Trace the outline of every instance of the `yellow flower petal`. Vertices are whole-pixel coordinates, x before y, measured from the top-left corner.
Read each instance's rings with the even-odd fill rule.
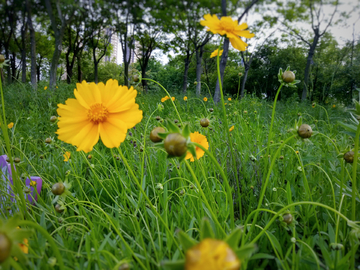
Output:
[[[237,38],[229,38],[230,42],[234,48],[240,51],[245,51],[247,46],[249,45],[240,39],[241,38],[235,37]]]
[[[209,147],[209,146],[206,136],[203,135],[198,132],[195,132],[190,134],[190,138],[191,142],[195,142],[200,144],[201,145],[206,149],[210,148]],[[201,158],[204,154],[205,153],[201,148],[197,147],[196,148],[196,159],[197,159]],[[192,154],[188,151],[185,157],[185,159],[190,159],[191,162],[195,162],[193,161],[195,160]]]

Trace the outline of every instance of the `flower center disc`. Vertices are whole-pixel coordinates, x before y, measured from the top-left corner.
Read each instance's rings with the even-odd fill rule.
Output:
[[[234,27],[233,24],[230,23],[225,21],[221,21],[220,24],[223,29],[228,32],[229,32],[233,31]]]
[[[95,104],[90,106],[90,108],[88,111],[87,116],[89,120],[95,124],[106,121],[107,118],[109,113],[106,107],[99,103],[97,103]]]

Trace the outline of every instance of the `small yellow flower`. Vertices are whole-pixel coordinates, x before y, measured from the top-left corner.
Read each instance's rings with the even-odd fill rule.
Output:
[[[208,100],[205,96],[203,99],[206,103]]]
[[[170,98],[173,100],[171,101],[175,101],[175,97]]]
[[[45,85],[44,90],[47,90],[48,87],[46,86]]]
[[[8,128],[11,129],[14,125],[14,123],[12,122],[8,124]]]
[[[229,246],[226,242],[214,239],[206,238],[198,244],[194,246],[186,252],[185,270],[198,270],[202,269],[213,270],[240,270],[240,261],[234,252]]]
[[[190,138],[191,142],[195,142],[198,143],[208,150],[209,146],[206,136],[203,135],[198,132],[195,132],[190,134]],[[196,146],[195,152],[196,150],[196,159],[197,159],[201,158],[204,154],[205,153],[201,148],[197,147]],[[190,159],[191,162],[195,162],[193,161],[195,160],[192,154],[188,151],[185,157],[185,159]]]
[[[223,104],[226,105],[227,105],[227,103]]]
[[[331,107],[335,108],[337,106],[335,104]]]
[[[58,86],[56,86],[56,89],[58,89]]]
[[[221,56],[223,52],[223,50],[220,50],[220,53],[219,50],[217,49],[211,53],[210,58],[216,57],[218,55],[218,51],[219,52],[219,56]]]
[[[36,181],[30,181],[30,186],[34,186],[33,187],[36,185]]]
[[[204,20],[200,20],[200,24],[207,27],[207,31],[211,31],[214,34],[226,35],[233,47],[238,50],[242,51],[246,51],[247,44],[239,37],[251,38],[255,36],[251,33],[247,30],[248,26],[245,22],[238,26],[238,21],[234,20],[230,17],[224,16],[219,20],[216,15],[206,14],[204,16]]]
[[[234,130],[234,126],[231,126],[229,130],[230,132]]]
[[[165,97],[164,99],[163,97],[161,100],[162,103],[166,101]]]
[[[228,100],[229,101],[233,100],[229,97]]]
[[[69,160],[71,156],[71,152],[68,152],[68,151],[62,156],[64,156],[64,160],[65,162],[69,161]]]
[[[22,253],[28,254],[28,239],[24,239],[23,242],[24,243],[19,243],[19,245],[20,249],[24,252]]]
[[[183,100],[184,98],[184,101],[187,101],[188,98],[186,97],[188,96],[184,96]]]
[[[296,151],[296,154],[299,154],[299,151]]]

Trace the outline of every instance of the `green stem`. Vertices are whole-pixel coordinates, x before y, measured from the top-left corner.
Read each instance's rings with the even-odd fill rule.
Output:
[[[237,96],[236,100],[238,100],[239,97],[240,87],[241,76],[239,76],[238,89]]]
[[[212,162],[217,168],[220,174],[223,179],[223,181],[225,184],[227,195],[229,201],[230,209],[230,217],[232,222],[234,222],[234,208],[232,194],[232,190],[229,184],[229,182],[226,175],[222,169],[220,165],[210,151],[209,151],[200,144],[196,143],[192,143],[197,147],[198,147],[204,151],[210,158],[212,161]]]
[[[163,89],[170,98],[171,101],[173,105],[178,116],[181,123],[183,124],[181,117],[177,109],[175,104],[171,98],[172,97],[164,87],[159,83],[151,79],[147,78],[142,78],[142,80],[147,80],[157,84]]]
[[[223,120],[228,140],[228,142],[232,158],[232,163],[235,176],[236,180],[236,183],[239,183],[238,175],[235,156],[234,153],[232,142],[229,129],[228,124],[226,113],[222,84],[220,72],[220,58],[218,53],[217,58],[217,69],[219,86],[221,97],[221,102],[223,113]],[[234,217],[232,213],[231,220],[231,229],[235,228]],[[242,207],[241,202],[241,197],[238,198],[239,202],[239,211],[241,212]],[[231,212],[234,212],[233,207],[233,205],[231,205]],[[218,48],[218,51],[220,51],[221,41]],[[241,184],[244,186],[244,183]],[[240,215],[240,219],[242,218]]]
[[[52,250],[55,254],[56,257],[59,264],[59,268],[61,269],[65,269],[64,263],[62,257],[60,253],[57,245],[53,239],[45,229],[41,226],[40,225],[30,221],[20,221],[18,225],[21,226],[28,226],[32,227],[37,231],[41,233],[47,240]]]
[[[201,196],[202,196],[203,200],[211,215],[214,221],[225,238],[226,234],[226,233],[219,222],[216,215],[214,213],[205,195],[197,178],[193,170],[189,164],[187,160],[185,160],[185,163],[191,174],[194,180],[195,181]]]

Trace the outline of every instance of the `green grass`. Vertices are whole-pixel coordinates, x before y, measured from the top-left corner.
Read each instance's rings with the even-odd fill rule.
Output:
[[[143,121],[130,131],[119,149],[108,149],[100,142],[94,147],[91,160],[82,152],[77,152],[75,147],[56,139],[57,124],[49,121],[50,117],[56,114],[57,104],[73,97],[74,85],[60,85],[55,91],[39,89],[33,92],[28,86],[16,84],[4,88],[7,122],[14,122],[15,126],[9,131],[12,155],[22,160],[16,166],[18,174],[40,175],[44,182],[40,198],[36,206],[27,206],[27,220],[39,224],[51,236],[59,250],[66,269],[117,269],[126,262],[135,269],[159,269],[162,261],[184,259],[184,251],[177,236],[179,228],[197,240],[200,235],[200,224],[203,217],[208,217],[217,237],[221,239],[239,225],[243,230],[241,245],[256,241],[258,250],[253,256],[242,262],[242,269],[350,269],[353,261],[359,264],[358,241],[359,231],[351,222],[346,222],[345,218],[351,220],[352,202],[352,166],[336,156],[347,148],[353,148],[354,138],[344,133],[337,121],[345,121],[351,116],[339,104],[334,109],[330,103],[323,108],[294,100],[280,101],[277,104],[268,157],[266,156],[273,104],[255,98],[247,97],[239,101],[225,99],[228,126],[224,126],[221,106],[215,106],[210,98],[205,102],[189,94],[187,102],[183,101],[183,95],[175,94],[175,104],[183,122],[189,124],[192,132],[198,131],[207,136],[210,146],[209,150],[224,172],[231,186],[234,212],[232,214],[225,183],[220,171],[207,154],[196,162],[180,162],[176,159],[168,159],[164,150],[155,147],[149,139],[150,130],[159,125],[156,116],[173,121],[179,118],[170,101],[160,102],[165,93],[161,91],[138,96],[137,101],[144,114]],[[26,261],[18,261],[17,266],[21,269],[48,269],[56,254],[43,232],[33,227],[33,233],[29,238],[29,253]],[[54,183],[67,180],[71,184],[70,195],[65,198],[66,211],[61,214],[55,212],[51,187]],[[289,131],[301,117],[302,122],[311,125],[317,134],[304,141]],[[291,213],[295,220],[289,225],[281,220],[284,213]],[[202,128],[199,121],[204,117],[210,118],[210,128]],[[7,153],[3,133],[1,139],[1,154]],[[71,161],[64,162],[64,151],[71,151]],[[268,180],[259,210],[258,205],[267,176]],[[230,144],[227,138],[227,130],[234,125]],[[8,201],[8,205],[14,214],[19,206]],[[1,211],[1,216],[6,219],[10,216],[9,211]],[[338,251],[332,248],[338,242],[344,247]],[[256,224],[252,224],[254,213],[258,214]],[[53,141],[50,145],[44,142],[49,136]],[[360,218],[357,210],[355,222]],[[234,214],[234,227],[230,222]],[[357,192],[356,199],[358,205],[359,196]],[[351,259],[351,251],[356,255]],[[205,197],[210,208],[206,207]],[[55,263],[60,266],[58,258]]]

